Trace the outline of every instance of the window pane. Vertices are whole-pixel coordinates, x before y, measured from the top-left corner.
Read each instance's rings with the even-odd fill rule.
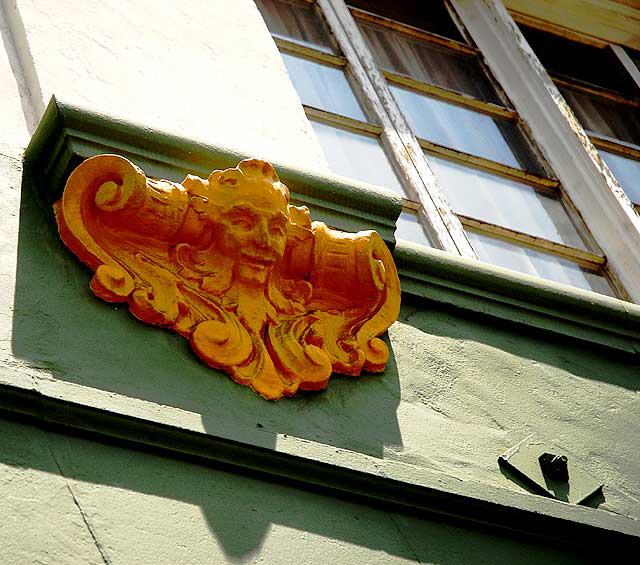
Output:
[[[432,166],[451,205],[457,213],[522,232],[586,250],[585,245],[560,201],[551,195],[547,195],[534,189],[528,185],[430,155],[426,157]]]
[[[640,145],[640,112],[636,109],[620,103],[562,88],[560,91],[584,128],[595,133],[616,139]]]
[[[522,168],[532,172],[538,171],[515,125],[504,120],[495,119],[487,115],[453,104],[449,103],[403,88],[390,84],[390,88],[416,136],[427,140],[517,168]]]
[[[635,160],[601,150],[599,150],[602,157],[631,201],[640,205],[640,161]]]
[[[290,77],[303,104],[349,117],[363,121],[367,121],[365,116],[342,70],[313,62],[302,58],[282,53],[282,57]]]
[[[389,2],[389,0],[347,0],[347,5],[396,21],[464,43],[464,39],[450,16],[443,0],[429,0],[428,9],[425,9],[425,0],[403,0],[399,2]]]
[[[441,48],[422,40],[371,23],[359,21],[358,25],[368,41],[377,63],[382,69],[407,76],[420,81],[464,93],[490,102],[501,103],[475,57],[454,52],[445,48]]]
[[[415,212],[403,211],[397,221],[397,228],[395,234],[395,238],[405,240],[427,246],[432,247],[432,244],[421,225]]]
[[[610,48],[589,45],[551,33],[522,25],[520,29],[528,42],[546,69],[559,75],[625,93],[635,93],[636,87]]]
[[[294,0],[256,0],[256,4],[261,12],[270,32],[275,36],[330,53],[335,52],[329,39],[329,35],[324,23],[316,12],[313,5],[303,2],[298,2]]]
[[[470,241],[480,260],[502,267],[592,291],[615,297],[613,290],[605,277],[595,272],[570,261],[559,257],[490,237],[471,231],[466,231]]]
[[[332,171],[340,175],[384,187],[404,195],[401,185],[390,164],[378,139],[370,136],[359,134],[315,121],[310,121],[319,140]]]

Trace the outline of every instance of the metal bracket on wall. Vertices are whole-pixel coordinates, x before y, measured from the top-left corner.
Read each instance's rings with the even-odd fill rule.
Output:
[[[559,447],[547,444],[533,435],[524,440],[501,455],[498,459],[499,464],[510,471],[526,485],[536,492],[558,500],[575,504],[581,504],[601,489],[603,483],[579,466]]]

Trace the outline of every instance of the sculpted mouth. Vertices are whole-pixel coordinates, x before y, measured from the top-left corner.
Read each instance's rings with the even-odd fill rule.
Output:
[[[272,266],[276,261],[275,257],[267,256],[259,256],[255,255],[243,254],[242,257],[242,263],[252,267],[257,268],[263,269]]]

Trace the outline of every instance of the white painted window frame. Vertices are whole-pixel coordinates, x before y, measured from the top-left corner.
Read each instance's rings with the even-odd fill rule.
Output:
[[[391,93],[384,77],[377,67],[367,45],[343,0],[316,0],[333,33],[340,48],[347,59],[356,83],[362,90],[370,111],[383,128],[381,138],[383,145],[398,167],[410,196],[420,203],[420,211],[425,217],[424,225],[434,245],[448,252],[472,258],[477,258],[461,223],[444,196],[438,185],[438,180]]]
[[[569,107],[522,34],[501,0],[451,0],[453,6],[484,57],[487,64],[510,98],[515,109],[527,124],[534,138],[594,237],[605,253],[614,278],[618,278],[633,301],[640,302],[640,218]]]

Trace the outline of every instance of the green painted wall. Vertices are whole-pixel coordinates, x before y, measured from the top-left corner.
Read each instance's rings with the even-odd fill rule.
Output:
[[[88,287],[90,274],[59,241],[50,212],[39,199],[28,176],[22,176],[19,151],[7,147],[0,154],[0,179],[3,210],[2,281],[16,292],[3,292],[2,329],[1,382],[194,430],[300,456],[346,465],[364,456],[380,475],[432,473],[494,497],[523,492],[524,505],[553,504],[527,492],[499,469],[496,457],[532,432],[563,447],[580,464],[606,484],[597,509],[569,509],[581,516],[607,516],[607,511],[636,520],[640,517],[640,457],[636,451],[640,419],[638,355],[596,345],[425,299],[406,298],[400,319],[388,333],[393,356],[385,373],[358,378],[334,377],[327,391],[270,403],[196,360],[183,337],[135,321],[126,308],[98,302]],[[380,507],[238,474],[230,468],[208,467],[79,438],[5,419],[0,424],[0,509],[10,520],[3,533],[0,552],[16,562],[196,562],[305,562],[550,563],[584,559],[575,548],[547,548],[543,542],[519,539],[389,507]]]
[[[445,565],[484,564],[582,563],[579,557],[563,550],[490,535],[480,530],[463,529],[443,522],[375,508],[353,502],[229,472],[40,430],[24,424],[0,420],[0,483],[3,495],[0,499],[0,513],[9,519],[4,519],[0,554],[14,563],[101,563],[120,564],[143,563],[266,563],[297,565],[307,563],[435,563]]]

